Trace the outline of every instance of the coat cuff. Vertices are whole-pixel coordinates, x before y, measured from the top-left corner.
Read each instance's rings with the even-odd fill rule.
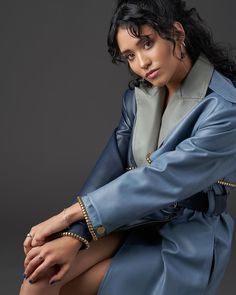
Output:
[[[83,246],[79,249],[87,249],[90,247],[89,243],[92,239],[92,237],[85,222],[81,221],[80,222],[76,222],[72,224],[65,230],[62,232],[70,233],[73,235],[71,236],[75,235],[74,238],[75,237],[81,241],[82,243],[83,241]]]
[[[57,237],[59,237],[68,236],[76,239],[80,241],[81,243],[82,241],[82,245],[80,249],[80,250],[87,249],[90,247],[89,241],[87,240],[83,237],[69,230],[65,230],[67,231],[63,231],[58,234],[57,233]]]
[[[86,196],[77,196],[77,199],[81,207],[84,217],[85,220],[90,233],[94,241],[95,240],[99,240],[97,239],[106,235],[106,230],[104,226],[102,225],[101,220],[98,213],[92,203],[91,200],[88,195],[84,195]]]

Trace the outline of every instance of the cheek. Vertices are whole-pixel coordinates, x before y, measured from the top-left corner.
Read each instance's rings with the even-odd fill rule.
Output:
[[[167,43],[159,43],[154,47],[152,48],[150,52],[150,56],[151,56],[153,60],[156,60],[160,62],[158,63],[166,63],[171,58],[172,54],[172,49],[171,44]]]
[[[135,73],[135,74],[140,75],[140,69],[138,65],[134,62],[132,63],[130,63],[129,66],[130,70]]]
[[[163,49],[161,53],[162,53],[162,60],[165,61],[165,62],[167,65],[173,61],[173,51],[172,53],[173,48],[171,46],[167,46],[164,48]]]
[[[173,74],[175,72],[177,64],[177,60],[173,54],[173,47],[169,45],[170,46],[166,46],[164,50],[162,52],[161,63],[166,72],[166,73],[168,76]]]

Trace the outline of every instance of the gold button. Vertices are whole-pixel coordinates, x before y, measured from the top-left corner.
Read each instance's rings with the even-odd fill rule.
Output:
[[[96,230],[99,235],[106,233],[105,232],[105,228],[103,226],[99,226]]]

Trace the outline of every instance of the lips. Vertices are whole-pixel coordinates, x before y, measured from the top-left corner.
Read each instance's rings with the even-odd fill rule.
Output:
[[[158,69],[154,69],[148,72],[145,76],[145,77],[149,79],[153,79],[156,78],[156,77],[158,74],[160,68],[156,68]]]

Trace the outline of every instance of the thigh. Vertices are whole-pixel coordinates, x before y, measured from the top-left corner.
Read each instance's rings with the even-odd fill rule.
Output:
[[[112,258],[108,258],[104,260],[99,262],[95,265],[65,285],[61,290],[59,295],[70,295],[74,294],[87,295],[96,295],[98,291],[100,285],[110,265],[111,261]]]

